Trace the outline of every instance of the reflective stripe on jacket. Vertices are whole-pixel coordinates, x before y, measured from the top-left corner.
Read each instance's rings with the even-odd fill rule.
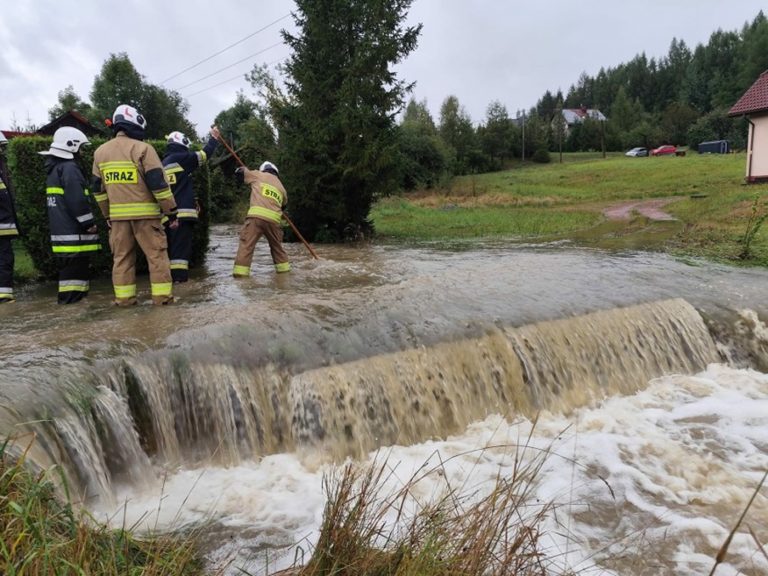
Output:
[[[288,198],[286,191],[278,177],[266,172],[244,170],[244,182],[251,185],[250,206],[246,217],[258,218],[280,224],[282,219],[282,209],[286,206]]]
[[[191,151],[179,144],[169,144],[165,155],[162,161],[167,179],[171,187],[178,209],[178,217],[190,221],[197,220],[198,216],[196,205],[196,196],[193,189],[193,180],[192,175],[195,170],[204,164],[217,146],[217,141],[211,136],[202,151]]]
[[[15,217],[15,213],[12,196],[10,191],[3,179],[3,175],[0,173],[0,237],[14,237],[19,235]]]
[[[169,186],[166,180],[161,161],[153,147],[145,142],[128,137],[125,133],[119,132],[113,139],[100,146],[94,153],[93,170],[93,189],[94,195],[105,218],[116,220],[161,219],[161,214],[170,215],[176,213],[176,204]]]
[[[88,198],[89,194],[85,177],[73,159],[61,159],[48,155],[45,164],[47,173],[46,186],[47,208],[53,253],[60,257],[74,257],[98,251],[101,247],[98,234],[86,232],[96,223]]]

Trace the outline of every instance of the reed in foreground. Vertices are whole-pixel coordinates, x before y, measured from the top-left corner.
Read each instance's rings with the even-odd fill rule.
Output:
[[[511,477],[497,477],[495,484],[481,493],[450,486],[446,480],[446,490],[428,502],[420,502],[415,489],[420,480],[430,475],[446,476],[443,465],[418,472],[393,493],[384,489],[393,473],[385,462],[362,469],[351,463],[324,481],[328,498],[318,540],[308,563],[283,573],[299,576],[417,576],[513,576],[546,576],[564,574],[555,557],[549,557],[544,545],[541,530],[542,523],[553,511],[552,505],[534,505],[533,482],[545,459],[544,455],[529,460],[520,458]]]
[[[127,529],[113,530],[95,521],[85,513],[75,511],[70,503],[61,501],[57,496],[54,479],[50,475],[52,471],[33,473],[24,465],[26,452],[19,457],[10,457],[10,444],[7,440],[0,448],[0,574],[7,576],[43,574],[69,575],[95,575],[104,576],[131,575],[154,576],[183,574],[192,576],[203,573],[202,564],[195,551],[193,540],[166,536],[138,538]]]

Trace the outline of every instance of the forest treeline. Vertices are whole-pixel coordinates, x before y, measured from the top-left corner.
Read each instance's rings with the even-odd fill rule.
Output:
[[[716,30],[707,42],[692,49],[682,40],[673,39],[666,55],[660,58],[648,57],[643,53],[616,67],[600,69],[596,75],[582,74],[566,93],[548,91],[525,113],[513,119],[500,99],[489,103],[484,120],[475,126],[455,96],[448,96],[442,104],[438,119],[432,120],[425,102],[409,101],[402,121],[403,145],[409,167],[402,182],[405,187],[432,185],[446,173],[450,175],[502,169],[510,159],[524,157],[548,162],[549,153],[560,151],[625,150],[636,146],[653,147],[665,144],[695,147],[702,141],[727,139],[735,149],[745,149],[747,130],[745,120],[728,118],[727,111],[768,67],[768,21],[762,11],[739,31]],[[565,126],[562,109],[597,109],[608,119],[604,122],[589,118],[572,126]]]
[[[250,97],[239,91],[232,106],[216,115],[215,122],[245,162],[253,167],[266,158],[276,161],[292,194],[291,214],[309,239],[335,241],[371,232],[368,214],[373,201],[390,193],[444,185],[452,176],[503,169],[519,159],[546,162],[558,151],[623,150],[637,146],[653,147],[663,144],[696,146],[701,141],[727,139],[735,150],[745,148],[746,120],[728,118],[727,111],[768,66],[768,21],[762,11],[738,31],[715,30],[707,42],[690,49],[683,40],[673,39],[665,56],[657,58],[639,54],[628,62],[590,74],[585,73],[566,91],[547,91],[524,113],[513,119],[499,96],[488,104],[485,117],[475,124],[456,95],[447,95],[434,119],[425,101],[407,100],[413,86],[398,78],[391,68],[416,48],[422,25],[408,27],[404,24],[412,0],[297,0],[296,34],[283,31],[283,39],[293,52],[283,67],[283,83],[271,78],[264,67],[256,66],[247,77],[259,96]],[[177,93],[152,84],[136,71],[126,54],[111,55],[94,81],[89,103],[83,100],[69,87],[61,92],[51,118],[74,107],[98,123],[120,102],[136,105],[150,120],[151,138],[160,138],[172,130],[193,131],[187,117],[188,103]],[[235,162],[220,153],[212,161],[211,218],[216,221],[231,219],[247,195],[235,187],[233,176]],[[589,118],[569,126],[564,122],[563,109],[599,109],[606,121]]]

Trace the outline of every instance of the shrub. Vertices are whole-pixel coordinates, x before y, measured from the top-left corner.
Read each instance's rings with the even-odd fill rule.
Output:
[[[550,163],[551,159],[549,151],[545,148],[538,148],[534,153],[532,157],[532,161],[536,163]]]
[[[57,276],[57,267],[51,249],[46,205],[44,157],[37,153],[48,149],[51,142],[51,137],[26,137],[12,139],[9,144],[9,164],[14,185],[17,193],[16,206],[24,245],[40,275],[49,279]],[[209,221],[210,176],[207,167],[195,171],[194,184],[202,210],[199,223],[196,227],[193,242],[193,254],[190,265],[195,267],[204,261],[209,241]],[[111,270],[112,262],[109,246],[107,226],[95,201],[93,201],[93,211],[97,219],[102,250],[91,259],[94,276],[105,275]],[[92,146],[82,148],[80,162],[84,173],[90,181],[93,151],[106,140],[92,139]],[[165,141],[153,141],[152,144],[162,158],[166,145]],[[140,270],[146,270],[146,262],[140,257],[138,266]]]
[[[229,222],[236,221],[235,212],[240,197],[249,198],[250,188],[245,186],[238,187],[235,182],[233,177],[229,177],[225,174],[223,166],[220,165],[210,171],[211,177],[210,220],[213,222]]]
[[[737,150],[746,148],[747,123],[745,119],[727,117],[727,109],[716,109],[702,116],[688,129],[687,138],[689,147],[696,149],[699,143],[706,141],[721,140],[728,140],[733,148]]]
[[[400,169],[400,186],[407,191],[423,188],[432,188],[438,185],[448,171],[449,155],[442,142],[437,136],[406,127],[400,129],[399,135]]]

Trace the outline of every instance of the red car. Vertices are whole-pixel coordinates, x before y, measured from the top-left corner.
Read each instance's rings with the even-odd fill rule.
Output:
[[[677,148],[673,145],[663,145],[650,151],[650,155],[653,156],[672,155],[676,154]]]

